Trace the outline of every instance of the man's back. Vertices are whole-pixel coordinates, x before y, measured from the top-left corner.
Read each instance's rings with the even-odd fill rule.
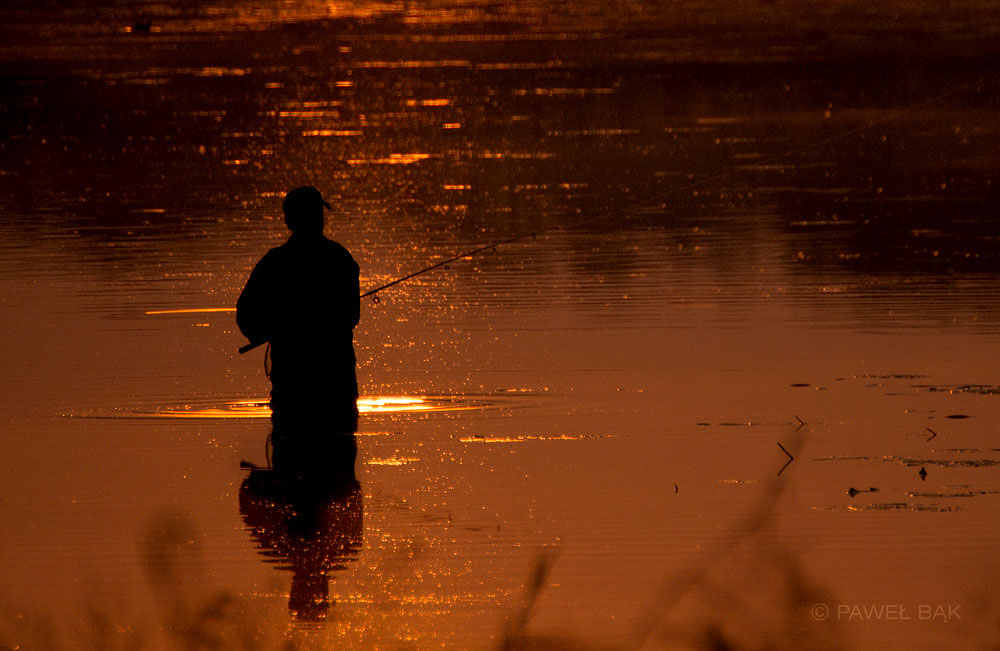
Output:
[[[271,361],[272,460],[274,469],[295,474],[326,477],[343,475],[346,467],[352,477],[357,447],[353,434],[358,426],[356,362],[353,346],[353,329],[359,321],[360,302],[359,267],[346,248],[324,237],[325,209],[332,209],[315,187],[303,186],[288,192],[281,207],[292,234],[286,243],[269,251],[255,266],[237,303],[237,325],[254,346],[268,341]]]
[[[269,251],[255,267],[237,303],[237,322],[242,332],[252,341],[270,341],[273,345],[292,340],[308,345],[318,345],[320,341],[350,333],[359,320],[359,267],[345,247],[322,236],[301,236],[293,234],[286,243]]]
[[[272,411],[309,415],[332,404],[353,406],[357,397],[356,362],[353,347],[353,328],[358,323],[360,306],[359,267],[345,247],[322,236],[293,234],[286,243],[269,251],[255,267],[237,303],[237,323],[241,330],[252,342],[267,341],[271,344]]]

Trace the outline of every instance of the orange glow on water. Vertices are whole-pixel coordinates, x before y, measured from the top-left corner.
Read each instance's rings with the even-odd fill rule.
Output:
[[[189,308],[179,309],[157,310],[152,310],[144,312],[147,315],[160,315],[183,314],[210,313],[236,312],[235,306],[232,308]]]
[[[458,440],[464,443],[517,443],[529,441],[577,440],[583,439],[583,436],[575,435],[515,435],[513,436],[477,436],[463,437]]]
[[[421,460],[419,458],[411,457],[404,457],[392,456],[394,457],[382,458],[377,458],[371,459],[366,462],[369,465],[396,466],[401,466]]]
[[[413,107],[421,106],[426,107],[435,107],[448,106],[453,103],[451,99],[426,99],[420,100],[414,99],[406,100],[406,106]]]
[[[418,396],[372,396],[358,398],[358,409],[361,414],[395,414],[468,410],[484,408],[482,404],[475,404],[463,398]],[[252,399],[250,400],[237,400],[215,405],[196,405],[192,404],[175,407],[165,407],[155,410],[154,416],[162,418],[199,419],[225,419],[270,418],[271,412],[268,399]]]
[[[362,132],[359,130],[339,129],[341,130],[322,129],[320,130],[310,130],[302,132],[302,136],[307,137],[352,137],[361,136]]]
[[[408,154],[394,153],[386,157],[365,159],[361,158],[357,159],[350,159],[346,162],[350,165],[376,164],[385,165],[407,165],[429,159],[432,155],[425,153],[412,153]]]

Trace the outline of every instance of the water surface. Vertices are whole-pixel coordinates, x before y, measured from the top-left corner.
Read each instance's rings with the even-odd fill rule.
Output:
[[[976,648],[996,643],[997,464],[999,311],[997,24],[986,3],[838,3],[648,4],[302,3],[225,2],[194,9],[184,3],[78,4],[45,11],[15,4],[3,10],[0,265],[3,452],[0,473],[0,644],[45,648],[167,644],[185,622],[231,646],[242,629],[267,649],[289,638],[303,648],[494,648],[505,635],[554,636],[580,647],[704,648],[724,638],[737,648]],[[286,237],[279,207],[284,191],[308,182],[335,204],[326,232],[354,252],[365,290],[483,244],[541,230],[540,234],[421,276],[365,303],[356,338],[363,398],[358,467],[360,491],[321,512],[329,601],[325,621],[305,625],[288,614],[297,551],[277,547],[265,531],[285,513],[247,500],[243,462],[266,464],[267,390],[260,350],[243,357],[230,310],[255,260]]]

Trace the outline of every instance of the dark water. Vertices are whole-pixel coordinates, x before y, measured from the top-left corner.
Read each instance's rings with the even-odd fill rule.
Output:
[[[571,648],[710,648],[722,638],[737,648],[985,648],[996,644],[997,450],[1000,250],[998,25],[988,3],[573,3],[298,3],[10,4],[0,11],[0,266],[3,453],[0,468],[0,645],[39,648],[188,645],[178,629],[236,647],[242,631],[265,649],[290,640],[301,648],[489,648],[528,636],[556,636]],[[538,230],[543,233],[402,283],[365,306],[356,336],[363,409],[356,493],[323,505],[278,543],[270,533],[289,517],[283,505],[249,498],[240,459],[264,464],[268,424],[259,352],[241,358],[231,312],[162,312],[230,309],[256,259],[285,238],[279,203],[289,187],[318,186],[335,206],[326,231],[354,252],[365,290],[468,249]],[[324,623],[298,624],[289,614],[303,566],[328,579]],[[533,571],[549,568],[532,593]]]

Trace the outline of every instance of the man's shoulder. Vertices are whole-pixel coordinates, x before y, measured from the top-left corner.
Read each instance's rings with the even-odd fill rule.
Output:
[[[332,260],[341,265],[358,268],[357,263],[347,248],[335,241],[325,238],[315,239],[307,241],[291,239],[283,244],[268,251],[260,261],[266,265],[273,264],[281,265],[291,263],[292,261],[311,258],[315,259],[317,255],[327,260]]]
[[[282,245],[269,249],[261,258],[257,264],[258,267],[268,267],[275,264],[280,264],[282,260],[287,258],[290,253],[287,249],[287,243]]]
[[[354,266],[358,266],[349,250],[336,241],[324,238],[324,245],[327,249],[330,255],[334,255],[342,259],[346,263],[348,263]]]

